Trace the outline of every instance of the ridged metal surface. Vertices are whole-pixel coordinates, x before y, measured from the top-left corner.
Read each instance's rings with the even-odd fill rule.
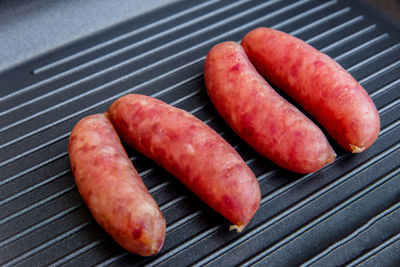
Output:
[[[139,19],[135,19],[45,55],[1,75],[0,114],[0,264],[5,266],[28,265],[83,265],[169,265],[224,266],[241,264],[265,266],[290,265],[318,266],[357,265],[393,264],[399,262],[400,234],[400,78],[400,30],[376,17],[356,2],[304,0],[298,1],[275,0],[271,1],[189,1],[160,9]],[[110,239],[95,222],[78,194],[70,169],[67,151],[69,133],[76,122],[87,115],[104,111],[117,98],[128,93],[140,93],[153,96],[190,112],[212,127],[231,143],[254,172],[260,184],[262,195],[261,206],[249,226],[240,234],[227,231],[229,223],[210,209],[173,177],[131,148],[126,147],[128,154],[160,207],[167,221],[167,234],[163,250],[154,257],[144,258],[126,252]],[[288,32],[304,40],[334,58],[362,84],[376,103],[381,119],[381,132],[378,140],[369,150],[357,155],[347,153],[330,140],[338,155],[336,162],[313,174],[301,175],[285,171],[259,155],[236,136],[217,114],[206,94],[202,75],[204,58],[210,48],[217,43],[227,40],[239,41],[250,30],[259,26],[268,26]]]

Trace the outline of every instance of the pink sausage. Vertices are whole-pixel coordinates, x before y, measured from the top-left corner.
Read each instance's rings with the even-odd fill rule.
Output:
[[[259,207],[260,199],[260,189],[255,176],[240,156],[226,141],[207,125],[186,111],[174,107],[154,98],[142,95],[127,95],[116,100],[110,107],[108,111],[112,122],[120,136],[129,144],[137,150],[160,165],[176,177],[212,208],[221,214],[234,224],[231,228],[240,232],[249,222]]]
[[[114,240],[127,250],[134,253],[144,256],[152,255],[160,251],[164,241],[166,228],[165,220],[157,204],[146,188],[142,180],[133,166],[126,153],[113,126],[104,114],[95,114],[80,120],[73,129],[69,141],[68,147],[70,162],[77,187],[81,196],[95,219],[106,232],[112,236]]]
[[[371,146],[378,137],[380,126],[379,116],[376,107],[368,94],[352,76],[330,57],[320,52],[303,41],[283,32],[267,28],[258,28],[248,33],[242,40],[242,45],[251,61],[259,72],[270,82],[283,90],[292,97],[324,127],[327,131],[343,148],[354,153],[359,153]]]
[[[308,173],[315,171],[334,161],[336,155],[323,133],[314,123],[301,112],[282,97],[259,75],[250,62],[241,46],[233,42],[224,42],[213,47],[207,55],[204,68],[204,76],[208,94],[220,115],[233,129],[236,133],[259,153],[268,158],[280,166],[295,172]]]

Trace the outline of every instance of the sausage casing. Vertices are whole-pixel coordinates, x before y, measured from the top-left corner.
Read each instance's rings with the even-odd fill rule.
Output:
[[[270,82],[284,91],[300,104],[306,111],[312,115],[343,148],[354,153],[359,153],[371,146],[378,137],[380,126],[379,116],[376,107],[366,91],[362,87],[350,74],[331,58],[301,40],[283,32],[267,28],[258,28],[248,33],[242,40],[242,45],[251,61],[259,72]]]
[[[157,204],[147,189],[128,157],[112,124],[104,114],[96,114],[84,118],[77,123],[71,133],[68,147],[70,162],[77,187],[81,196],[95,219],[106,232],[111,235],[116,242],[129,251],[143,256],[147,256],[157,253],[161,248],[164,242],[166,227],[165,220]]]
[[[113,124],[124,141],[132,146],[137,150],[160,165],[176,177],[211,207],[225,217],[235,225],[230,228],[240,231],[247,225],[259,207],[260,199],[260,189],[255,176],[237,152],[226,141],[207,125],[186,111],[174,107],[154,98],[142,95],[126,95],[116,100],[110,107],[108,111]]]
[[[322,131],[307,117],[303,113],[277,93],[254,68],[240,45],[233,42],[224,42],[213,47],[207,55],[204,68],[204,76],[208,94],[217,110],[225,121],[230,125],[237,134],[258,152],[280,166],[295,172],[304,173],[314,172],[334,160],[336,155]]]

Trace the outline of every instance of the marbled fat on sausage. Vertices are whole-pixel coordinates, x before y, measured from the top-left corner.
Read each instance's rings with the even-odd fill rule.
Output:
[[[73,174],[80,194],[95,219],[105,231],[113,237],[116,242],[129,251],[144,256],[153,255],[160,250],[164,242],[166,227],[165,220],[157,204],[147,189],[128,157],[112,124],[104,114],[95,114],[82,119],[73,128],[69,141],[68,151]]]
[[[259,207],[260,199],[260,189],[255,176],[237,152],[226,141],[207,125],[186,111],[174,107],[154,98],[142,95],[127,95],[116,100],[110,107],[108,111],[112,122],[122,139],[146,156],[160,165],[176,177],[211,207],[225,217],[235,225],[230,228],[240,231],[247,225]]]
[[[240,45],[233,42],[224,42],[213,47],[207,55],[204,68],[204,76],[208,94],[220,115],[233,129],[236,133],[258,152],[282,167],[298,173],[311,173],[334,161],[336,155],[322,131],[308,118],[304,114],[278,94],[256,71]]]
[[[301,40],[283,32],[267,28],[258,28],[248,33],[242,40],[242,44],[249,58],[259,72],[270,82],[283,90],[295,100],[320,123],[335,140],[344,148],[354,153],[359,153],[370,147],[378,137],[380,126],[379,116],[376,107],[368,94],[352,76],[331,58]]]

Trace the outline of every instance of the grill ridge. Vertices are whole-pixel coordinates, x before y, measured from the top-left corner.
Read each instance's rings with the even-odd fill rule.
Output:
[[[350,68],[347,69],[347,71],[351,72],[357,69],[358,69],[365,64],[368,64],[377,59],[383,57],[383,56],[396,50],[400,47],[400,44],[396,44],[386,49],[385,49],[371,57],[362,61],[354,65]]]
[[[319,6],[312,8],[311,9],[294,16],[279,23],[270,26],[270,28],[278,29],[282,27],[292,23],[300,19],[315,13],[316,12],[320,11],[335,4],[337,4],[337,0],[331,0],[333,1],[329,1]]]
[[[67,174],[71,172],[71,170],[69,169],[67,170],[61,171],[61,172],[32,186],[18,192],[19,193],[14,193],[14,194],[4,199],[0,200],[0,206],[4,205],[13,200],[22,196],[23,195],[32,191],[61,177],[62,176]]]
[[[33,209],[32,206],[36,208],[49,202],[47,197],[38,204],[37,203],[13,214],[9,217],[15,218],[22,215],[27,212]],[[168,202],[161,206],[160,207],[161,210],[164,210],[187,198],[185,196],[181,196],[173,200]],[[161,184],[155,186],[149,189],[149,193],[154,193],[164,187],[172,183],[172,182],[168,181]],[[154,168],[150,168],[139,173],[140,177],[143,177],[153,171],[154,171]],[[54,222],[54,219],[51,218],[60,218],[62,214],[66,215],[67,214],[64,210],[53,216],[49,219]],[[34,230],[27,229],[22,233],[18,233],[15,235],[19,237],[18,238],[24,235],[23,233],[30,233]],[[248,165],[255,161],[255,158],[251,158],[245,161],[247,165]],[[50,179],[54,180],[58,177],[52,177],[44,182],[48,183]],[[61,195],[61,194],[65,193],[65,190],[61,190],[57,195]],[[239,146],[232,146],[237,150]],[[72,170],[68,170],[64,173],[68,173]],[[0,224],[7,222],[8,220],[4,222],[0,222]],[[132,157],[131,160],[134,160],[135,157]],[[38,228],[37,225],[32,228]],[[0,247],[2,246],[2,242],[0,242]],[[11,198],[15,198],[14,194]],[[223,132],[218,134],[223,135]],[[56,175],[60,177],[60,174]],[[37,185],[33,186],[37,188]],[[7,198],[7,202],[9,201]],[[74,188],[75,186],[71,187]],[[208,120],[211,121],[213,120]],[[16,240],[15,236],[14,237]]]
[[[301,34],[301,33],[326,22],[332,19],[344,14],[349,13],[351,9],[348,7],[341,9],[340,10],[333,13],[320,19],[305,26],[295,31],[291,32],[292,33],[290,34],[295,36]]]
[[[339,247],[345,244],[351,240],[354,239],[363,232],[370,228],[380,220],[393,212],[400,209],[400,202],[393,205],[393,206],[374,217],[361,227],[344,238],[334,244],[319,254],[312,258],[306,262],[303,263],[302,266],[307,266],[311,265],[327,255]]]
[[[393,66],[396,67],[400,62],[400,61],[395,61],[397,62],[393,63],[377,72],[375,72],[359,81],[362,85],[366,81],[371,79],[370,76],[374,77],[386,71],[393,68]],[[189,79],[185,81],[183,81],[179,84],[177,84],[171,88],[167,88],[163,90],[162,90],[151,96],[157,96],[161,95],[170,90],[175,88],[182,84],[184,84],[191,81],[193,79]],[[23,173],[22,175],[18,175],[17,177],[13,176],[0,181],[0,186],[13,180],[21,176],[26,173],[27,172],[20,172]],[[178,101],[179,102],[172,103],[170,104],[175,105],[188,97],[183,97],[183,98]],[[63,156],[56,156],[54,160],[58,159]],[[346,52],[344,53],[348,56],[350,56],[350,53]],[[12,159],[10,159],[6,162],[8,163],[12,161]],[[67,152],[65,152],[61,155],[65,156]],[[1,166],[5,165],[4,163],[0,163]],[[194,76],[198,78],[200,74]],[[69,134],[64,134],[66,138]],[[123,96],[125,92],[119,95]],[[16,140],[15,138],[13,143],[15,143],[17,139]],[[7,145],[11,145],[9,144],[5,144],[2,146]],[[397,105],[397,102],[394,104],[393,105]],[[114,95],[113,98],[117,98]],[[17,156],[18,159],[21,156]],[[2,148],[4,147],[0,147],[0,149]],[[200,92],[201,90],[197,91]],[[49,142],[52,143],[52,141]],[[43,164],[44,165],[48,163]],[[65,116],[64,119],[66,118]]]
[[[18,173],[8,177],[0,181],[0,187],[3,186],[3,185],[13,181],[24,175],[42,167],[63,157],[67,156],[68,152],[65,151],[40,163],[26,169]]]
[[[276,170],[270,171],[269,171],[265,173],[258,176],[257,175],[257,179],[259,182],[269,177],[274,174],[277,171]],[[183,218],[184,222],[186,222],[190,219],[200,216],[202,212],[203,214],[203,210],[200,210]],[[208,231],[207,230],[208,233],[203,237],[210,235],[221,228],[224,225],[220,225],[215,227],[214,227]],[[176,222],[172,225],[167,227],[167,233],[171,232],[177,228],[177,226],[175,226]],[[122,253],[120,256],[113,260],[113,262],[119,259],[123,256],[127,255],[127,253]],[[167,252],[164,256],[165,259],[169,258],[172,253]],[[187,244],[185,241],[185,246],[189,243],[193,243],[197,240],[190,239]],[[183,224],[180,219],[179,222],[179,227]],[[155,265],[158,263],[156,262],[152,262],[151,265]],[[179,246],[175,248],[177,252],[178,251],[180,246]],[[246,161],[247,165],[249,162],[253,159]],[[162,260],[161,258],[159,262],[163,261]],[[105,266],[102,263],[101,266]],[[109,263],[107,260],[107,264]]]
[[[202,260],[198,262],[196,262],[195,266],[203,266],[207,264],[224,253],[228,251],[233,247],[244,242],[257,235],[261,232],[266,230],[270,226],[274,224],[293,213],[298,209],[308,204],[313,201],[320,196],[328,192],[337,186],[341,184],[351,177],[355,174],[367,168],[376,162],[387,156],[400,148],[400,141],[396,146],[385,150],[346,174],[338,178],[333,182],[323,187],[319,190],[310,196],[298,202],[294,205],[260,225],[248,232],[241,235],[235,242],[231,243],[223,248],[218,250],[216,253],[211,254]]]
[[[58,219],[71,213],[84,206],[82,202],[81,204],[76,205],[69,208],[63,211],[36,224],[24,230],[13,235],[13,236],[6,239],[0,242],[0,248],[1,248],[10,243],[28,234],[33,232],[42,227]]]
[[[175,104],[176,104],[176,103],[175,102]]]
[[[159,20],[140,28],[137,28],[129,32],[125,33],[106,41],[90,47],[78,52],[40,67],[33,70],[33,74],[39,74],[50,70],[61,65],[88,54],[101,49],[105,47],[110,46],[122,40],[125,40],[145,31],[149,30],[155,27],[166,23],[181,17],[202,9],[210,6],[215,3],[219,3],[219,0],[209,0],[205,2],[197,2],[198,5],[191,8],[183,10]],[[200,18],[198,17],[193,20],[197,20]]]
[[[129,93],[132,93],[134,89],[132,88],[128,90],[109,98],[95,104],[87,107],[64,117],[61,120],[55,121],[39,128],[33,131],[16,138],[1,145],[0,144],[0,149],[2,149],[37,133],[47,129],[55,126],[62,122],[88,111],[94,108],[117,99],[119,97]],[[160,91],[158,94],[164,93],[172,90],[182,85],[195,79],[200,75],[198,74],[195,75],[184,80],[179,83],[175,84]],[[142,85],[141,83],[140,87],[144,87],[143,83]],[[173,73],[167,73],[168,75]],[[146,86],[148,82],[147,81]]]
[[[399,66],[400,65],[400,61],[399,59],[394,62],[390,64],[376,72],[371,75],[366,77],[359,81],[361,83],[365,83],[370,80],[375,78],[380,75]]]
[[[400,146],[398,143],[397,145],[394,149],[394,150],[398,149],[399,145]],[[269,195],[268,194],[267,198],[271,199],[271,196]],[[358,170],[357,170],[353,172],[358,172]],[[386,155],[389,153],[385,153]],[[265,203],[265,201],[262,202]],[[180,198],[179,201],[181,200]],[[168,207],[170,206],[169,204]],[[393,150],[392,148],[391,150]],[[308,176],[307,178],[309,178]],[[263,199],[264,201],[264,198]]]
[[[348,266],[354,266],[358,265],[372,257],[377,254],[383,250],[387,247],[396,242],[400,240],[400,233],[399,233],[383,243],[379,246],[365,254],[348,264]]]
[[[306,41],[307,43],[311,43],[319,40],[330,35],[346,28],[347,27],[351,26],[356,23],[364,20],[364,17],[361,15],[342,23],[337,25],[328,30],[317,35],[311,38]]]
[[[13,140],[15,141],[8,142],[0,146],[0,149],[12,144],[18,141],[21,141],[21,139],[24,139],[20,137],[28,136],[32,135],[28,133],[27,135],[20,136],[19,138],[15,139]],[[33,133],[37,133],[38,128],[37,130]],[[53,126],[55,125],[51,124],[49,125]],[[73,115],[78,115],[74,113]],[[160,94],[162,92],[161,90]],[[201,75],[200,73],[199,75]],[[202,59],[203,61],[203,58]]]
[[[9,261],[3,264],[5,265],[2,266],[12,266],[17,263],[40,251],[64,239],[82,230],[94,222],[87,222],[71,229],[68,231],[57,236],[57,237],[50,240],[40,245],[21,255],[16,257]]]
[[[47,203],[53,200],[70,192],[77,187],[74,185],[72,185],[51,195],[51,196],[45,198],[29,206],[19,210],[16,212],[3,218],[4,219],[0,219],[0,225],[4,224],[9,221],[18,217],[38,207],[42,206]]]
[[[363,196],[374,190],[381,185],[400,173],[400,168],[398,168],[385,176],[380,178],[375,182],[358,193],[337,205],[321,216],[313,220],[308,224],[300,229],[291,234],[279,242],[276,243],[253,258],[250,259],[243,264],[243,266],[249,266],[261,261],[266,257],[287,243],[291,241],[300,235],[314,227],[316,225],[327,219],[334,214],[342,210]],[[398,144],[397,150],[400,146]]]
[[[400,143],[397,143],[396,148],[390,148],[384,151],[360,166],[355,169],[348,174],[344,177],[339,178],[335,181],[335,185],[327,190],[327,192],[344,182],[346,177],[350,177],[354,174],[369,167],[372,164],[378,161],[397,150],[400,148]],[[221,256],[225,252],[229,251],[233,247],[248,240],[248,239],[254,237],[254,231],[256,236],[260,232],[265,230],[264,224],[257,227],[249,232],[243,234],[236,240],[232,243],[225,247],[221,249],[221,248],[214,254],[219,255],[213,258]],[[269,220],[270,224],[274,224],[285,217],[289,216],[290,214],[298,209],[298,204],[291,206],[290,210],[291,212],[282,217],[282,213],[276,216]],[[203,266],[211,262],[210,257],[211,255],[216,256],[212,254],[195,263],[194,266]],[[271,192],[270,194],[262,198],[260,208],[266,203],[265,199],[272,200],[275,196],[271,197]],[[174,252],[178,251],[183,248],[187,247],[186,242],[176,248]],[[318,172],[312,174],[306,175],[308,180],[312,176],[317,175]],[[204,237],[204,238],[218,230],[213,227],[213,231]],[[163,257],[163,261],[164,260],[168,259],[171,255],[168,253],[166,257]],[[157,260],[154,264],[158,264],[162,261]],[[340,183],[337,183],[338,180],[344,180]],[[328,168],[332,165],[325,167],[324,169]],[[301,203],[305,202],[307,199],[300,202]],[[347,157],[344,155],[339,158]],[[303,205],[301,206],[307,205],[308,202]],[[262,227],[262,229],[258,228]],[[312,194],[315,195],[316,193]]]
[[[345,53],[341,54],[341,55],[334,58],[335,61],[339,61],[348,56],[354,53],[358,52],[363,49],[367,48],[375,44],[388,38],[390,34],[384,33],[372,39],[367,42],[363,43],[363,44],[352,49],[351,49]]]
[[[120,82],[133,77],[153,68],[154,67],[184,55],[191,51],[193,51],[221,38],[221,36],[227,36],[242,29],[258,23],[259,19],[248,23],[240,27],[227,32],[185,49],[178,53],[166,57],[156,62],[149,64],[144,67],[124,75],[114,80],[108,82],[96,88],[87,91],[67,100],[42,110],[38,112],[1,128],[0,129],[0,133],[6,130],[17,126],[36,117],[49,112],[67,104],[71,103],[83,97],[104,89],[109,86],[118,84]],[[48,93],[45,96],[53,95],[59,91],[63,91],[67,88],[73,87],[85,82],[92,80],[94,78],[99,77],[109,72],[122,67],[123,66],[130,64],[138,59],[142,58],[166,47],[168,47],[176,43],[178,39],[187,40],[201,32],[203,32],[207,29],[201,29],[190,34],[179,38],[170,43],[167,43],[154,49],[148,51],[133,58],[131,58],[90,75],[79,80]],[[257,6],[250,10],[241,13],[215,24],[211,25],[208,30],[218,27],[221,23],[223,25],[242,16],[251,13],[252,10],[256,11],[266,6],[269,6],[269,1],[263,5]],[[181,66],[174,71],[184,69],[193,64],[203,61],[205,57],[202,57],[198,59]],[[296,7],[311,0],[303,0],[288,6],[292,8]],[[271,13],[260,19],[265,20],[269,17],[273,17],[277,13],[271,12]],[[152,79],[153,80],[161,77],[165,77],[167,75],[161,75]],[[332,1],[328,3],[334,3],[337,1]],[[306,16],[303,13],[300,17]],[[22,104],[19,108],[25,106]],[[317,10],[321,9],[319,6]]]
[[[111,98],[96,104],[88,107],[72,114],[69,116],[65,116],[61,121],[55,122],[48,124],[45,126],[35,130],[33,133],[30,133],[26,134],[14,139],[13,140],[2,145],[0,145],[0,149],[12,144],[40,131],[47,128],[52,127],[61,122],[71,117],[73,117],[86,111],[89,109],[99,106],[99,105],[112,100],[127,93],[126,91],[122,93],[112,97]],[[38,115],[45,113],[49,111],[49,109],[48,109],[40,112],[39,113],[41,114],[36,114],[24,119],[17,122],[12,125],[7,125],[6,129],[8,129],[22,123],[22,122],[35,117]],[[80,98],[82,95],[79,96],[68,100],[63,103],[63,105],[64,105],[71,102],[76,99],[74,98]],[[198,60],[198,62],[204,60],[204,56]],[[106,87],[106,85],[102,85],[101,88]],[[0,131],[0,132],[5,130],[3,127]],[[157,80],[161,77],[156,77]],[[90,94],[87,92],[84,95]],[[55,109],[55,105],[52,109],[50,110]],[[162,77],[167,76],[166,74]],[[184,67],[188,67],[186,66],[184,65]],[[168,75],[170,74],[172,73],[168,73]],[[337,1],[332,1],[335,2]],[[128,89],[131,90],[133,89]]]
[[[146,52],[118,63],[100,71],[96,72],[70,84],[64,86],[58,89],[52,91],[44,95],[44,97],[59,92],[66,90],[66,88],[74,86],[83,82],[89,81],[94,78],[99,77],[109,72],[127,65],[132,63],[147,56],[150,56],[154,53],[161,50],[172,46],[180,41],[184,40],[188,40],[201,33],[205,31],[227,23],[233,20],[240,15],[246,15],[252,11],[256,11],[262,8],[266,7],[270,5],[269,2],[260,6],[256,6],[251,9],[236,15],[236,17],[230,17],[225,20],[221,21],[217,24],[210,25],[208,28],[201,29],[191,33],[191,34],[180,37],[170,42],[166,43],[161,46],[157,46],[156,48],[147,50]],[[124,48],[124,49],[121,53],[120,49],[96,59],[88,62],[62,73],[47,79],[51,82],[58,79],[63,77],[77,72],[87,67],[89,67],[112,57],[123,53],[132,48],[130,46],[136,47],[137,43],[133,43],[132,45]],[[30,103],[33,103],[43,98],[42,96],[40,96]],[[13,110],[27,105],[24,103],[19,106],[11,110]],[[148,69],[152,67],[152,65],[148,65],[143,69]],[[171,56],[168,58],[172,59],[177,56],[176,54]],[[154,36],[147,39],[142,40],[148,42],[148,39],[152,40]],[[138,70],[133,73],[140,73],[144,70]],[[232,7],[236,7],[237,3],[231,4]],[[8,111],[3,111],[0,115],[3,113],[8,113]],[[187,50],[184,50],[180,53],[182,54]],[[208,14],[205,14],[205,17],[208,18]],[[189,51],[194,49],[193,48],[189,48]],[[138,45],[142,44],[140,41]],[[223,8],[222,11],[226,11]],[[183,26],[187,26],[185,23]],[[174,32],[177,29],[173,29]],[[44,86],[41,83],[40,86]],[[193,23],[189,21],[190,24]],[[2,100],[0,97],[0,102]]]
[[[59,266],[66,263],[76,257],[98,246],[105,242],[105,239],[99,239],[95,241],[90,243],[87,245],[78,249],[64,257],[56,261],[55,261],[48,265],[49,267],[52,266]]]
[[[37,133],[37,132],[41,131],[43,127],[36,129],[33,133],[29,133],[21,136],[15,139],[2,145],[0,145],[0,149],[1,149],[21,140],[27,137]],[[56,123],[54,122],[49,124],[44,128],[44,129],[55,126]],[[203,57],[198,60],[199,61],[205,60],[204,59],[204,57]],[[34,117],[38,115],[39,114],[36,114],[29,117]],[[128,93],[126,92],[123,93],[118,95],[118,96]],[[63,122],[66,118],[71,117],[69,116],[63,118]],[[86,111],[86,109],[82,110],[79,113]],[[337,1],[332,1],[328,3],[334,3]],[[79,114],[73,113],[73,117],[74,116]],[[71,98],[69,101],[68,99],[68,103],[72,101]],[[44,113],[47,111],[45,110],[40,113]],[[160,95],[163,92],[165,91],[160,91]],[[93,106],[98,106],[98,104],[97,104]],[[113,99],[116,98],[114,95]],[[201,76],[201,73],[198,75]],[[10,128],[10,125],[7,127]],[[189,79],[188,83],[190,81]],[[18,125],[20,123],[19,121]]]
[[[379,89],[376,90],[370,94],[371,98],[375,98],[375,97],[380,95],[387,90],[392,88],[395,87],[395,86],[400,84],[400,78],[399,78],[397,79],[396,79],[388,84],[384,86]]]
[[[50,81],[52,81],[53,80],[46,79],[42,81],[26,87],[13,93],[0,97],[0,102],[11,98],[31,90],[37,87],[42,86],[46,84]],[[152,24],[151,24],[142,28],[142,30],[139,29],[139,31],[135,31],[135,34],[152,28]],[[209,4],[207,3],[219,2],[218,1],[212,0],[209,2],[207,2],[198,6],[205,7]],[[50,69],[45,67],[45,70],[41,71],[37,71],[33,70],[32,72],[37,74]],[[174,15],[166,18],[167,22],[169,19],[174,19],[176,15],[180,14],[178,13]],[[76,57],[67,57],[66,62],[64,61],[61,63],[65,63],[75,58]],[[86,52],[82,54],[74,54],[79,57],[87,54],[87,52]],[[160,20],[160,24],[162,24],[166,22],[164,20]],[[59,64],[54,64],[56,65],[51,65],[51,68],[55,67]],[[98,49],[103,48],[103,46],[97,48],[93,50],[95,51]],[[189,13],[186,11],[184,11],[184,14]],[[56,75],[52,77],[60,77]],[[190,11],[197,11],[195,10],[187,10]],[[131,36],[126,36],[128,37],[122,38],[124,39]],[[115,41],[120,41],[120,39],[119,39]],[[114,41],[110,43],[114,43]],[[91,52],[93,51],[88,51]],[[55,63],[58,61],[54,62]]]

